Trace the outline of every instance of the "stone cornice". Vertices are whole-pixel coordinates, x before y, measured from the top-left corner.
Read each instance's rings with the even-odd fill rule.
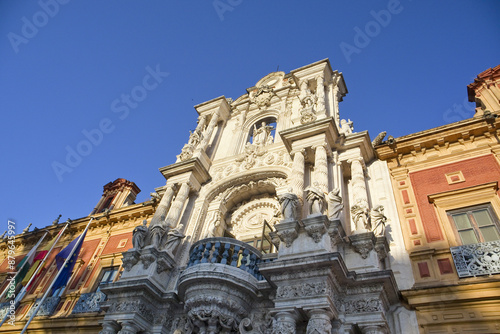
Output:
[[[381,160],[385,160],[412,153],[412,151],[418,151],[424,148],[431,148],[435,145],[442,145],[445,143],[452,143],[471,138],[482,136],[486,133],[497,132],[500,127],[500,121],[498,118],[489,122],[482,118],[472,118],[438,127],[419,132],[396,138],[394,145],[385,144],[377,146],[376,151]]]

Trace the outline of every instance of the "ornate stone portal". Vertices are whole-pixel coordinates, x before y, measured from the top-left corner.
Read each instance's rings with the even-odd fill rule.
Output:
[[[306,334],[349,333],[396,333],[395,328],[408,328],[408,324],[393,326],[399,320],[392,315],[400,304],[398,283],[405,284],[411,270],[393,275],[386,227],[397,220],[394,204],[372,179],[389,181],[385,165],[378,164],[367,132],[354,133],[351,124],[340,122],[338,104],[347,92],[341,73],[332,70],[327,59],[287,73],[277,72],[269,74],[235,100],[222,97],[195,106],[200,115],[198,126],[190,135],[175,164],[159,169],[168,181],[158,192],[161,197],[152,222],[135,227],[133,239],[134,248],[123,254],[124,271],[119,281],[101,289],[108,296],[102,307],[107,310],[101,333],[199,333]],[[404,254],[404,244],[392,242],[391,247]],[[405,319],[415,319],[413,312],[402,310]],[[389,233],[400,233],[394,225]],[[415,327],[404,333],[418,333]],[[403,255],[397,261],[408,261]]]

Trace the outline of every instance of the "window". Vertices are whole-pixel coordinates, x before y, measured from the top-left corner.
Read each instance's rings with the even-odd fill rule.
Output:
[[[98,284],[96,291],[99,291],[101,286],[105,284],[108,284],[113,282],[117,279],[119,271],[119,266],[114,266],[116,267],[111,267],[105,268],[102,270],[101,277]]]
[[[456,231],[460,240],[462,241],[462,244],[471,244],[491,241],[500,240],[500,226],[497,218],[490,204],[485,204],[466,208],[449,211],[447,213],[452,223],[456,227]]]
[[[264,222],[261,236],[256,236],[251,240],[244,240],[244,242],[254,247],[260,251],[265,254],[275,252],[276,250],[274,246],[271,241],[271,239],[268,233],[273,231],[273,229],[272,228],[266,220],[264,220]]]

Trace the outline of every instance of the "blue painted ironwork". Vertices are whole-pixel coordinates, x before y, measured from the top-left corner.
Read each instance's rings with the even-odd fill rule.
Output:
[[[210,238],[201,240],[192,245],[190,252],[189,261],[187,266],[190,267],[202,263],[215,263],[227,265],[238,268],[247,272],[261,281],[264,277],[260,274],[258,264],[261,262],[262,254],[259,250],[247,244],[232,238]]]

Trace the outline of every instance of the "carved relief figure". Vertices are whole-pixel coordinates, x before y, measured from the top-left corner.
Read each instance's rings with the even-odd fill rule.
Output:
[[[203,135],[200,130],[196,129],[192,133],[190,130],[190,135],[189,139],[188,144],[193,146],[194,147],[195,147],[202,141],[203,137]]]
[[[339,196],[340,190],[340,189],[336,188],[331,191],[328,195],[327,199],[328,205],[328,218],[331,220],[339,219],[340,217],[341,212],[343,208],[343,205],[341,196]]]
[[[313,186],[309,186],[309,187],[305,189],[306,193],[306,200],[309,202],[310,206],[310,214],[323,214],[324,204],[324,193],[319,189],[318,184],[316,181]]]
[[[356,230],[363,229],[371,230],[371,228],[370,224],[368,220],[368,210],[367,208],[360,205],[353,205],[351,208],[351,212],[353,216],[352,218],[354,222]]]
[[[147,220],[143,220],[142,225],[138,225],[133,231],[133,239],[132,237],[133,248],[137,249],[141,249],[144,248],[147,234],[148,232],[147,224]]]
[[[182,232],[184,226],[185,225],[181,224],[175,228],[171,229],[167,234],[166,246],[166,250],[171,252],[172,254],[185,236]]]
[[[387,221],[387,217],[384,214],[384,207],[381,205],[377,205],[370,211],[371,222],[375,236],[384,236],[385,234],[385,225]]]
[[[296,221],[299,217],[298,216],[300,204],[299,200],[296,194],[292,193],[292,189],[288,189],[289,192],[283,194],[278,197],[279,202],[281,206],[281,212],[284,220],[292,219]]]

